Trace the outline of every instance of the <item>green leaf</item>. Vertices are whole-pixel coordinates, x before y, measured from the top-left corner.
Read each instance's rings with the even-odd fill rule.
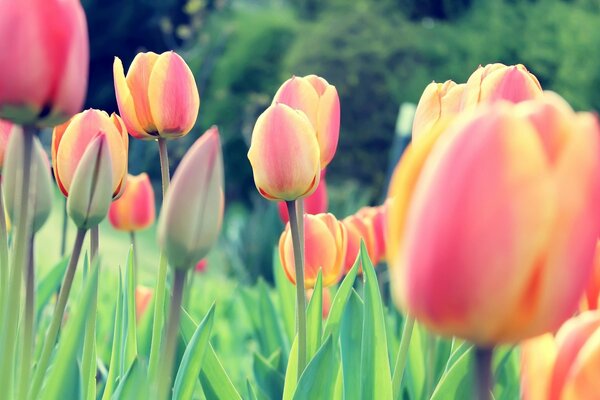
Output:
[[[348,273],[343,280],[336,293],[332,302],[329,315],[324,328],[323,337],[326,337],[332,334],[336,339],[339,334],[340,324],[345,306],[353,288],[354,282],[358,272],[358,268],[360,264],[360,258],[358,257]]]
[[[441,378],[432,395],[430,400],[449,400],[467,398],[472,398],[473,382],[471,371],[473,348],[471,347],[465,352],[463,352],[448,370]]]
[[[259,325],[255,327],[258,331],[259,335],[263,338],[264,347],[261,350],[263,354],[268,355],[273,353],[281,349],[285,349],[289,348],[289,344],[284,337],[279,321],[278,315],[272,302],[267,286],[263,280],[260,280],[257,286],[258,292],[258,308],[260,319]],[[287,361],[287,354],[284,354],[284,362]]]
[[[292,400],[332,399],[334,393],[339,363],[336,356],[336,348],[330,335],[325,341],[314,357],[308,364],[301,376]]]
[[[133,363],[136,358],[138,353],[137,348],[136,315],[135,288],[134,269],[133,246],[130,246],[127,261],[127,267],[125,271],[123,301],[122,339],[121,346],[121,360],[120,375],[123,375],[128,367]]]
[[[86,320],[85,334],[81,357],[82,390],[84,399],[92,400],[96,400],[96,367],[97,363],[96,344],[96,327],[97,305],[97,298],[98,286],[97,281],[93,288],[92,302]],[[84,256],[84,274],[89,280],[88,258]]]
[[[273,259],[273,270],[275,285],[278,295],[281,314],[283,322],[283,326],[289,342],[292,342],[295,335],[295,285],[292,284],[286,276],[279,256],[279,249],[277,245],[274,250]]]
[[[46,305],[57,291],[60,286],[68,264],[69,258],[66,257],[53,266],[50,270],[38,283],[35,290],[35,311],[37,318],[35,319],[39,320],[40,315]]]
[[[247,389],[248,399],[251,400],[258,400],[258,398],[255,391],[250,382],[251,381],[247,381]]]
[[[291,400],[293,396],[297,386],[298,349],[297,336],[293,342],[291,348],[285,375],[283,396],[282,399],[285,400]]]
[[[139,355],[146,359],[150,358],[149,357],[152,338],[152,328],[154,315],[153,311],[155,307],[155,300],[156,296],[152,295],[146,310],[142,315],[136,328],[138,341],[137,346]]]
[[[319,270],[313,293],[307,308],[307,360],[311,359],[321,345],[323,313],[322,300],[322,272]]]
[[[213,304],[205,317],[198,326],[195,332],[187,346],[181,361],[175,380],[173,394],[173,399],[188,399],[192,398],[193,391],[199,375],[206,350],[208,346],[214,319],[214,312],[215,306]]]
[[[273,360],[277,362],[277,364],[273,364],[259,354],[254,352],[253,364],[254,374],[259,388],[271,399],[280,399],[282,398],[284,383],[284,377],[278,370],[279,356],[280,352],[277,352]]]
[[[119,273],[117,296],[113,334],[113,341],[109,366],[108,373],[102,398],[102,400],[106,400],[110,399],[117,384],[117,380],[120,374],[121,359],[122,355],[121,351],[122,345],[122,338],[121,334],[122,330],[124,315],[124,309],[122,282],[122,274]]]
[[[46,378],[44,387],[40,392],[40,399],[53,399],[62,398],[66,391],[71,391],[74,387],[79,385],[80,376],[78,371],[76,359],[77,350],[81,343],[83,336],[86,318],[90,310],[95,292],[94,289],[98,281],[98,262],[96,261],[81,293],[79,298],[59,340],[54,359],[54,363],[51,368]]]
[[[424,340],[423,328],[418,324],[416,322],[412,331],[412,335],[409,346],[408,357],[408,362],[405,371],[406,377],[404,381],[408,390],[411,399],[422,399],[425,388],[425,380],[426,370],[424,355],[426,351]]]
[[[343,391],[345,400],[360,399],[361,375],[361,369],[356,367],[361,364],[361,349],[364,303],[353,288],[345,309],[342,320],[340,337],[342,366],[343,374]]]
[[[117,387],[111,397],[112,400],[127,399],[129,400],[134,399],[148,399],[148,387],[146,379],[147,373],[147,367],[143,365],[143,364],[139,358],[135,358],[124,374],[120,379]]]
[[[456,342],[453,340],[452,349],[451,353],[447,361],[444,373],[447,373],[452,366],[457,362],[464,353],[472,349],[473,346],[469,343],[461,340],[459,344],[455,345]]]

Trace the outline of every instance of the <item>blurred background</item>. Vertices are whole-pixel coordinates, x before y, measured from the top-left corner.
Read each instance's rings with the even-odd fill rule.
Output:
[[[559,92],[577,109],[600,109],[600,0],[592,0],[169,0],[132,0],[128,1],[82,0],[88,19],[91,44],[91,68],[87,106],[118,112],[113,89],[112,64],[115,56],[119,56],[127,67],[137,52],[176,50],[184,57],[194,73],[202,98],[197,126],[186,138],[169,142],[172,169],[192,142],[213,124],[219,127],[222,137],[226,174],[227,209],[222,242],[227,256],[220,260],[224,268],[251,282],[261,275],[270,280],[272,251],[283,226],[278,220],[275,204],[260,198],[255,189],[250,166],[246,156],[252,129],[257,116],[267,107],[280,84],[292,75],[318,74],[336,86],[340,96],[342,113],[340,140],[336,156],[327,171],[330,208],[339,218],[354,212],[360,205],[381,203],[385,195],[387,177],[399,153],[397,130],[410,130],[410,107],[405,105],[405,126],[395,127],[402,104],[417,102],[425,86],[433,80],[463,82],[478,65],[493,62],[522,63],[538,77],[543,87]],[[131,173],[149,172],[159,193],[160,174],[156,143],[131,139],[130,168]]]

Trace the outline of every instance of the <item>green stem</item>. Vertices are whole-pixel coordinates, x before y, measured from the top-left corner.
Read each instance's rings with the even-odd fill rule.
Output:
[[[133,276],[134,288],[137,288],[138,278],[138,272],[139,266],[137,250],[135,232],[131,230],[130,235],[130,239],[133,251]]]
[[[393,373],[393,399],[401,399],[401,391],[405,367],[407,363],[408,352],[415,322],[415,318],[407,314],[405,321],[401,339]]]
[[[9,269],[8,260],[8,238],[6,221],[5,216],[5,210],[2,186],[1,182],[2,178],[0,175],[0,321],[2,321],[4,313],[4,306],[5,296],[8,286]]]
[[[78,229],[76,235],[72,253],[69,262],[54,311],[51,323],[47,331],[40,358],[34,374],[33,384],[30,390],[29,397],[31,399],[37,398],[40,389],[47,370],[51,355],[54,348],[60,327],[63,319],[64,313],[71,288],[86,232],[84,229]]]
[[[27,223],[29,219],[29,206],[31,202],[30,193],[31,166],[33,143],[35,128],[25,126],[23,132],[24,143],[23,166],[21,170],[21,179],[16,179],[20,184],[20,191],[15,203],[17,208],[16,213],[17,217],[16,221],[15,238],[12,256],[8,289],[8,299],[4,305],[2,337],[0,346],[3,350],[2,361],[0,368],[0,388],[2,388],[2,395],[12,399],[13,391],[14,357],[16,346],[18,321],[21,307],[21,293],[24,265],[26,261],[29,228]]]
[[[83,399],[95,399],[96,391],[95,379],[96,371],[96,349],[95,342],[96,324],[97,302],[97,284],[93,288],[92,300],[86,322],[83,352],[82,365],[83,395]],[[90,228],[90,256],[89,271],[92,271],[98,254],[99,244],[99,229],[97,225],[94,227]]]
[[[304,261],[303,244],[301,238],[305,235],[301,232],[297,209],[297,201],[286,201],[290,223],[290,228],[292,237],[293,249],[295,264],[296,294],[296,330],[298,341],[298,373],[297,378],[299,379],[306,365],[307,340],[306,337],[306,305],[304,275]]]
[[[35,299],[35,290],[34,285],[35,279],[33,247],[34,243],[34,238],[32,234],[29,241],[28,258],[27,263],[25,300],[23,330],[23,342],[21,364],[21,369],[17,394],[17,398],[21,399],[25,399],[27,394],[28,388],[30,381],[32,349],[35,347],[33,332],[34,309]]]
[[[172,299],[170,303],[169,318],[167,326],[167,331],[165,344],[160,364],[164,371],[159,375],[158,388],[158,399],[161,400],[169,398],[169,390],[171,386],[173,371],[173,367],[179,329],[181,309],[182,297],[185,281],[187,271],[183,269],[175,269]]]
[[[475,362],[474,364],[476,380],[476,384],[475,388],[476,392],[474,398],[478,400],[492,400],[491,391],[493,386],[492,365],[493,348],[490,348],[475,346]]]
[[[151,345],[149,359],[148,376],[151,382],[153,382],[158,370],[159,353],[161,347],[164,321],[165,301],[165,296],[167,273],[167,260],[164,251],[160,251],[159,267],[155,293],[155,297],[154,316],[153,320]],[[170,180],[169,165],[166,139],[160,138],[158,139],[162,184],[163,202],[167,192]]]
[[[63,220],[62,221],[61,236],[60,257],[64,257],[66,250],[67,233],[68,221],[68,217],[66,203],[66,198],[65,200],[62,209],[62,216]]]

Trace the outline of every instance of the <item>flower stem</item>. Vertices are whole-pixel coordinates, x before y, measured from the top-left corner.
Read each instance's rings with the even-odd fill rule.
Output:
[[[187,271],[182,269],[175,269],[172,293],[172,298],[170,303],[169,318],[167,326],[166,340],[164,344],[164,348],[160,365],[163,367],[163,372],[160,374],[158,384],[158,400],[170,398],[169,393],[172,379],[174,359],[178,336],[181,310],[182,297],[185,281]]]
[[[135,232],[131,230],[130,235],[130,241],[132,246],[133,252],[133,276],[134,288],[138,287],[137,286],[138,278],[138,269],[139,267],[137,249]]]
[[[63,220],[62,221],[61,236],[60,257],[64,257],[66,251],[67,233],[68,221],[68,217],[66,203],[66,198],[65,200],[62,209],[62,216]]]
[[[29,397],[31,399],[37,398],[40,389],[47,370],[51,355],[54,348],[63,317],[69,295],[73,281],[78,261],[86,232],[84,229],[78,229],[76,235],[72,253],[69,262],[54,311],[52,320],[47,332],[39,361],[34,374],[33,384],[30,390]]]
[[[160,251],[159,267],[155,293],[155,301],[151,345],[149,359],[148,376],[151,382],[155,380],[158,364],[163,332],[165,301],[165,296],[167,273],[167,260],[164,251]],[[162,182],[163,203],[167,192],[170,180],[169,165],[166,139],[160,138],[158,140]]]
[[[96,370],[96,348],[95,344],[96,326],[97,302],[97,283],[93,288],[92,300],[90,305],[90,309],[87,316],[86,322],[83,352],[83,358],[81,363],[82,367],[82,375],[83,397],[85,399],[95,398],[96,394],[96,384],[95,380]],[[90,228],[90,260],[88,273],[92,271],[98,254],[99,244],[99,235],[98,226]]]
[[[26,263],[27,249],[29,236],[28,232],[30,228],[27,223],[29,221],[30,189],[32,150],[35,130],[32,126],[26,126],[23,130],[24,147],[23,166],[19,172],[21,176],[17,180],[20,184],[19,196],[15,202],[17,207],[16,216],[17,214],[14,241],[10,270],[9,284],[7,290],[8,299],[4,305],[3,319],[0,346],[3,352],[0,368],[0,388],[2,388],[2,395],[10,399],[13,395],[14,356],[16,348],[17,331],[21,302],[21,294],[24,265]]]
[[[476,380],[476,384],[475,388],[476,392],[475,399],[480,400],[491,400],[491,391],[493,386],[492,365],[493,348],[479,347],[478,345],[475,349],[475,362],[474,364]]]
[[[306,365],[306,348],[307,344],[306,333],[306,305],[304,277],[304,256],[302,239],[304,235],[301,231],[297,210],[297,200],[295,201],[286,201],[290,223],[290,228],[292,236],[295,269],[296,291],[296,330],[298,342],[298,373],[297,378],[299,379]]]
[[[2,321],[4,313],[4,299],[8,286],[9,271],[8,258],[8,238],[6,221],[5,216],[5,210],[1,180],[1,175],[0,177],[0,321]]]
[[[415,321],[414,317],[407,315],[405,319],[403,330],[393,373],[393,399],[400,399],[400,397],[405,367],[407,363],[407,357]]]
[[[34,281],[35,283],[34,259],[33,250],[34,238],[32,234],[29,240],[29,242],[25,289],[25,300],[23,328],[23,342],[21,364],[21,368],[18,387],[17,398],[26,398],[28,387],[30,381],[32,349],[35,347],[33,331],[35,295]]]

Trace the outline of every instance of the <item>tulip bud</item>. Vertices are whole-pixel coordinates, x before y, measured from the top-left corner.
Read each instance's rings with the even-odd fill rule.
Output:
[[[569,320],[561,326],[556,335],[546,334],[523,342],[521,349],[521,384],[523,400],[541,400],[596,399],[600,390],[600,312],[595,310],[586,312]]]
[[[315,191],[304,199],[304,212],[308,214],[314,215],[326,212],[328,207],[327,187],[324,175],[324,171],[322,169],[319,183]],[[289,221],[289,217],[286,202],[279,202],[278,207],[279,215],[284,224]]]
[[[159,55],[152,52],[138,54],[134,59],[125,77],[122,61],[116,57],[113,66],[115,90],[120,113],[130,134],[135,138],[151,140],[159,138],[171,139],[186,135],[193,127],[196,121],[200,104],[199,94],[193,74],[183,59],[176,52],[170,51]]]
[[[465,84],[457,84],[450,80],[443,83],[431,82],[425,89],[418,103],[413,121],[412,137],[415,138],[432,129],[433,125],[443,118],[452,116],[459,112],[461,103],[462,95],[465,88]]]
[[[45,126],[51,126],[61,123],[80,110],[86,96],[89,64],[89,48],[87,26],[84,11],[78,0],[25,0],[23,1],[4,1],[0,3],[0,92],[0,117],[22,124],[39,124]]]
[[[462,113],[432,145],[427,144],[435,135],[426,135],[403,157],[392,178],[389,196],[392,200],[388,214],[388,248],[393,292],[398,303],[433,331],[443,335],[460,337],[484,346],[516,341],[556,329],[574,313],[591,272],[600,219],[600,127],[596,118],[588,113],[577,114],[556,94],[546,93],[542,98],[519,103],[499,102]]]
[[[163,207],[160,214],[158,226],[158,243],[165,252],[170,263],[174,268],[185,269],[193,268],[198,261],[207,255],[209,251],[216,241],[221,228],[224,205],[222,156],[218,131],[217,127],[212,127],[201,137],[194,144],[185,155],[176,171],[164,201]]]
[[[88,229],[97,225],[106,217],[112,198],[113,178],[111,156],[107,137],[104,133],[100,133],[88,145],[78,165],[72,180],[70,193],[67,199],[67,212],[78,228],[83,229]]]
[[[13,130],[17,130],[21,131],[21,129],[18,125],[14,125],[13,123],[4,120],[0,120],[0,172],[2,168],[4,163],[5,151],[8,145],[9,139],[13,131]]]
[[[282,85],[274,96],[273,103],[283,103],[306,114],[315,130],[319,144],[321,168],[326,168],[333,158],[336,151],[339,136],[340,124],[340,106],[338,94],[335,86],[331,85],[324,79],[315,75],[308,75],[304,77],[293,77],[289,79]]]
[[[363,218],[361,218],[355,215],[351,215],[342,220],[343,225],[345,226],[348,234],[348,244],[344,264],[344,274],[348,273],[351,269],[355,262],[359,253],[361,241],[364,241],[370,260],[376,265],[376,253],[374,233],[369,227]],[[359,270],[362,271],[362,266]]]
[[[323,288],[337,283],[341,276],[343,264],[347,243],[347,235],[345,227],[330,213],[314,215],[304,214],[305,258],[305,289],[314,288],[319,270],[322,270]],[[295,284],[295,269],[292,237],[289,222],[279,240],[279,253],[281,262],[288,279]]]
[[[50,165],[46,154],[38,138],[34,136],[33,141],[33,148],[30,165],[31,170],[33,175],[30,182],[30,192],[34,193],[33,205],[32,232],[35,233],[41,228],[48,218],[52,208],[53,190],[53,186],[50,174]],[[21,184],[24,152],[24,133],[19,129],[14,129],[8,144],[6,160],[4,171],[5,199],[5,208],[10,220],[17,221],[17,205],[24,206],[28,206],[27,199],[19,199],[19,188]]]
[[[289,201],[308,196],[316,190],[320,179],[319,146],[313,127],[304,113],[294,110],[285,104],[275,103],[265,110],[257,120],[252,135],[251,144],[248,155],[253,170],[256,187],[262,196],[270,200],[280,200]]]
[[[69,196],[74,175],[79,163],[90,143],[96,138],[99,133],[103,133],[110,152],[113,188],[112,193],[114,198],[118,198],[124,189],[127,174],[128,136],[122,119],[113,113],[110,117],[106,112],[94,109],[88,109],[76,115],[65,123],[54,128],[52,139],[52,163],[55,179],[63,195]]]
[[[110,207],[108,216],[110,222],[114,228],[118,230],[131,232],[148,228],[155,222],[155,200],[153,188],[149,178],[146,172],[136,176],[128,175],[124,191],[121,197],[113,202]]]

